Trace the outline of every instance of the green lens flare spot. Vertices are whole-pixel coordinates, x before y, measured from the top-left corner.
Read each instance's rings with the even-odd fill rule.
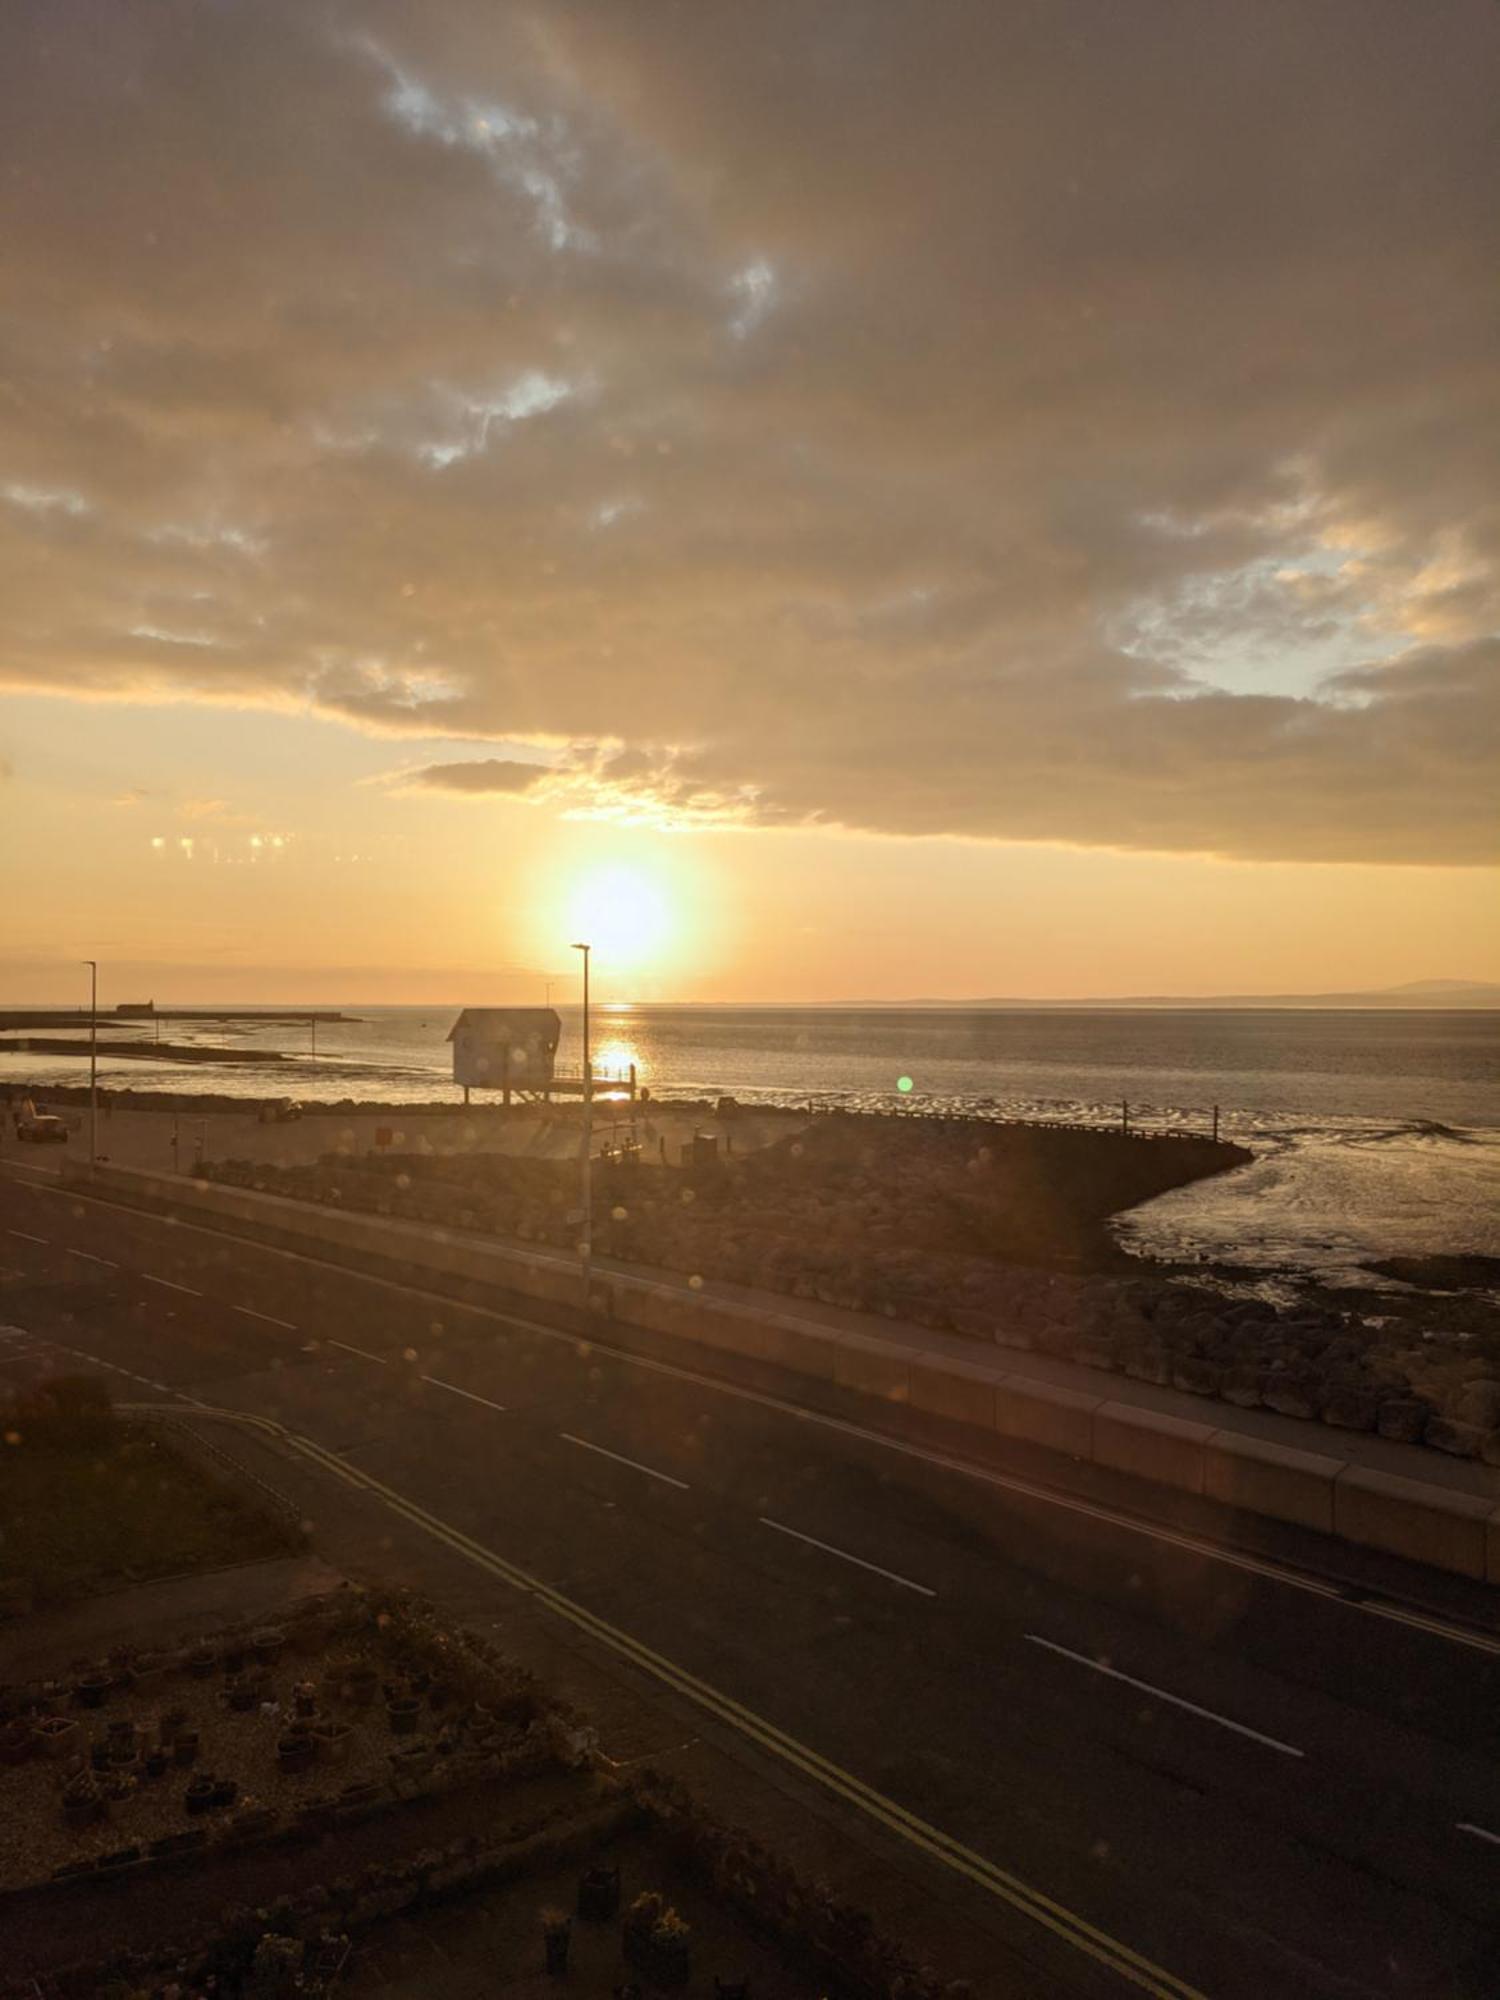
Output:
[[[908,1075],[902,1075],[897,1080],[897,1090],[904,1094],[910,1093],[914,1087],[913,1079]]]

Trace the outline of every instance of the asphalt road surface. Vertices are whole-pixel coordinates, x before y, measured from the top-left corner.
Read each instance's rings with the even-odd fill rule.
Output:
[[[1098,1508],[1081,1507],[757,1395],[506,1316],[66,1192],[42,1169],[6,1167],[0,1184],[0,1382],[60,1366],[108,1371],[126,1396],[201,1403],[269,1417],[556,1590],[877,1795],[1038,1893],[1070,1919],[1045,1945],[1056,1989],[1084,1994],[1132,1990],[1074,1940],[1091,1928],[1153,1968],[1145,1990],[1268,2000],[1313,1996],[1500,1995],[1500,1647],[1433,1621],[1400,1622]]]

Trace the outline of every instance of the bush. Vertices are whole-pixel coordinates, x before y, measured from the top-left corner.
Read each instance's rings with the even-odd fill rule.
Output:
[[[62,1375],[46,1380],[14,1395],[3,1409],[3,1429],[16,1434],[21,1447],[62,1450],[98,1448],[115,1442],[119,1433],[108,1386],[98,1378],[79,1375]]]

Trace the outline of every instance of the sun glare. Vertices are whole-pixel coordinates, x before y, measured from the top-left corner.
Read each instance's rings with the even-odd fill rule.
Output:
[[[601,962],[616,970],[637,970],[655,967],[672,946],[676,926],[674,913],[661,881],[634,867],[613,866],[592,870],[577,883],[567,900],[569,937],[589,941]]]

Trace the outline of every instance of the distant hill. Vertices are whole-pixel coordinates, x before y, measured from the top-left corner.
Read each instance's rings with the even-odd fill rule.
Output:
[[[1030,998],[985,997],[969,1000],[915,999],[897,1002],[845,1003],[930,1008],[1038,1010],[1114,1010],[1137,1009],[1223,1010],[1246,1009],[1481,1010],[1500,1009],[1500,983],[1433,978],[1386,989],[1308,994],[1148,995],[1105,998]]]

